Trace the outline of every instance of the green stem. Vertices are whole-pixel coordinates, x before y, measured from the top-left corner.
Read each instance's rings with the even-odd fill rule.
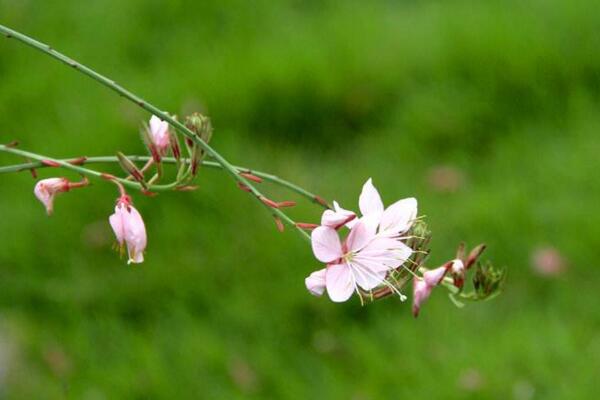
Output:
[[[241,166],[233,166],[239,172],[249,172],[265,180],[287,188],[315,203],[321,205],[317,200],[318,196],[290,182],[268,173],[254,170]],[[49,167],[40,161],[24,163],[0,167],[0,174],[18,172]],[[118,163],[118,158],[115,156],[101,156],[99,157],[86,157],[82,164],[113,163]],[[135,162],[146,162],[152,160],[151,156],[130,155],[126,157]],[[201,165],[206,168],[219,169],[224,169],[221,165],[216,162],[203,160]],[[163,157],[162,162],[170,164],[176,164],[177,160],[172,157]],[[12,152],[14,154],[19,154],[10,150],[16,149],[0,145],[0,151]],[[79,158],[58,159],[57,161],[68,163],[79,160]],[[185,164],[189,164],[190,160],[185,158],[180,161]],[[150,187],[150,191],[155,191],[155,185]],[[136,184],[139,189],[139,184],[129,181],[127,182]]]
[[[7,38],[13,38],[66,64],[76,70],[114,91],[120,95],[163,120],[168,122],[172,126],[181,134],[191,139],[218,163],[236,180],[247,187],[254,196],[269,210],[273,217],[279,218],[289,225],[294,227],[305,239],[310,240],[310,236],[304,231],[296,226],[295,222],[284,213],[277,209],[268,206],[261,201],[264,196],[246,179],[239,175],[238,171],[229,162],[210,146],[196,135],[183,124],[172,117],[167,113],[157,108],[157,107],[119,85],[114,81],[102,75],[88,67],[55,50],[51,47],[19,32],[13,30],[3,25],[0,25],[0,32],[4,34]],[[60,165],[75,171],[82,172],[83,168],[72,166],[67,167],[64,162]],[[94,171],[93,176],[97,176],[98,173]]]

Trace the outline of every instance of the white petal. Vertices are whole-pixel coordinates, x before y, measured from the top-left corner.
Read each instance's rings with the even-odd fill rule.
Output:
[[[310,293],[316,296],[321,296],[324,292],[326,285],[325,283],[326,269],[322,269],[317,271],[312,272],[305,280],[305,284]]]
[[[417,200],[414,198],[407,198],[398,201],[390,206],[383,212],[380,223],[380,232],[399,233],[407,231],[411,227],[417,216]]]
[[[338,234],[333,228],[321,226],[312,231],[311,238],[311,242],[314,255],[320,261],[327,263],[331,262],[343,256],[342,248]]]
[[[382,284],[384,280],[386,275],[386,271],[381,270],[375,271],[369,267],[357,262],[353,262],[351,266],[356,283],[362,288],[367,291],[372,289]]]
[[[364,216],[371,214],[381,214],[384,209],[383,203],[377,189],[373,186],[371,177],[364,185],[361,193],[359,199],[359,207],[362,214]]]
[[[335,302],[343,302],[349,299],[354,291],[356,286],[355,285],[354,278],[348,264],[335,264],[327,267],[326,272],[326,285],[328,294],[331,300]]]
[[[359,251],[368,244],[371,240],[375,238],[375,232],[377,224],[375,216],[368,216],[362,218],[354,225],[349,234],[346,240],[346,244],[349,251],[355,252]]]

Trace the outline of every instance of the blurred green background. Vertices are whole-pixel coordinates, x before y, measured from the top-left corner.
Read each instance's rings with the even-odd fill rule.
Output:
[[[41,40],[105,74],[163,108],[181,115],[197,110],[209,113],[216,128],[213,145],[232,162],[276,173],[353,209],[363,181],[372,176],[386,203],[414,194],[434,233],[431,266],[450,259],[458,242],[489,244],[485,257],[510,270],[505,293],[492,301],[457,309],[439,289],[414,321],[408,304],[393,298],[362,308],[356,298],[342,306],[307,294],[303,277],[319,267],[306,243],[291,229],[280,235],[265,210],[237,188],[221,171],[202,170],[198,192],[168,193],[152,199],[135,194],[134,202],[146,219],[149,237],[147,263],[129,267],[111,248],[114,240],[107,221],[117,195],[112,185],[101,183],[57,198],[55,214],[49,219],[32,193],[34,182],[27,173],[0,176],[0,399],[320,398],[361,400],[387,398],[502,399],[597,399],[593,380],[600,372],[600,242],[600,50],[600,16],[596,1],[306,1],[66,1],[0,0],[0,22]],[[58,157],[144,152],[137,129],[150,116],[102,87],[49,58],[15,42],[0,39],[0,142],[19,139],[22,148]],[[321,210],[266,182],[262,188],[275,198],[299,200],[291,215],[298,220],[316,222]],[[2,165],[22,161],[2,153]]]

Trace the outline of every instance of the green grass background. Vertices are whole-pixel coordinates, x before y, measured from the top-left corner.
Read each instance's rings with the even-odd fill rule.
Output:
[[[387,203],[414,194],[434,233],[432,266],[451,258],[458,242],[489,244],[486,257],[510,269],[505,293],[495,300],[457,310],[441,291],[435,292],[417,321],[410,316],[410,305],[391,299],[362,308],[356,299],[341,305],[307,295],[302,279],[319,266],[306,243],[292,230],[279,235],[264,209],[237,188],[221,171],[204,170],[195,193],[167,193],[153,199],[138,195],[133,199],[146,220],[149,237],[147,263],[129,267],[111,249],[114,240],[107,221],[116,197],[114,188],[103,182],[57,198],[55,215],[48,219],[32,193],[34,182],[27,173],[0,176],[0,399],[162,399],[185,398],[371,399],[390,398],[499,399],[594,399],[600,364],[600,210],[600,14],[595,0],[512,1],[198,1],[112,0],[68,1],[0,0],[0,22],[40,39],[119,82],[163,108],[179,115],[199,109],[211,116],[215,129],[213,145],[232,162],[270,171],[355,209],[361,183],[372,176]],[[23,148],[58,157],[144,152],[137,131],[148,115],[92,81],[14,41],[0,39],[0,142],[18,139]],[[539,246],[555,246],[568,261],[568,272],[553,280],[532,273],[529,254]],[[428,170],[443,164],[462,170],[466,182],[454,193],[439,193],[427,181]],[[318,221],[319,210],[277,187],[262,185],[273,197],[297,199],[301,205],[290,213],[298,220]],[[2,165],[22,160],[1,154]],[[45,170],[39,176],[48,177],[57,172]]]

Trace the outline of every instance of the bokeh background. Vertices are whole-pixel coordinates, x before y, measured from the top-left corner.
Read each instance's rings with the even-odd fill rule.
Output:
[[[135,194],[134,202],[146,219],[149,236],[147,263],[129,267],[111,248],[114,242],[107,220],[117,197],[113,186],[103,183],[59,197],[51,219],[32,195],[34,182],[28,172],[0,176],[0,399],[150,399],[195,398],[362,399],[398,398],[491,399],[596,399],[595,384],[600,370],[600,210],[600,16],[596,1],[286,1],[66,1],[0,0],[0,21],[48,43],[118,81],[166,110],[182,115],[199,110],[210,115],[216,128],[213,145],[233,162],[276,173],[353,209],[362,183],[371,176],[388,204],[399,198],[415,195],[434,233],[431,266],[450,259],[458,242],[489,244],[485,257],[510,270],[505,293],[492,301],[456,309],[442,290],[436,291],[416,321],[410,314],[410,305],[393,298],[362,308],[357,299],[341,305],[308,295],[302,279],[319,266],[306,243],[292,230],[280,235],[265,210],[217,170],[203,170],[196,193],[165,193],[154,199]],[[137,130],[149,116],[104,88],[47,57],[13,41],[0,40],[0,141],[20,140],[22,148],[58,157],[144,152]],[[274,197],[299,201],[291,215],[298,220],[318,221],[320,209],[266,182],[262,188]],[[22,160],[0,154],[2,165]],[[57,173],[45,169],[43,178]]]

